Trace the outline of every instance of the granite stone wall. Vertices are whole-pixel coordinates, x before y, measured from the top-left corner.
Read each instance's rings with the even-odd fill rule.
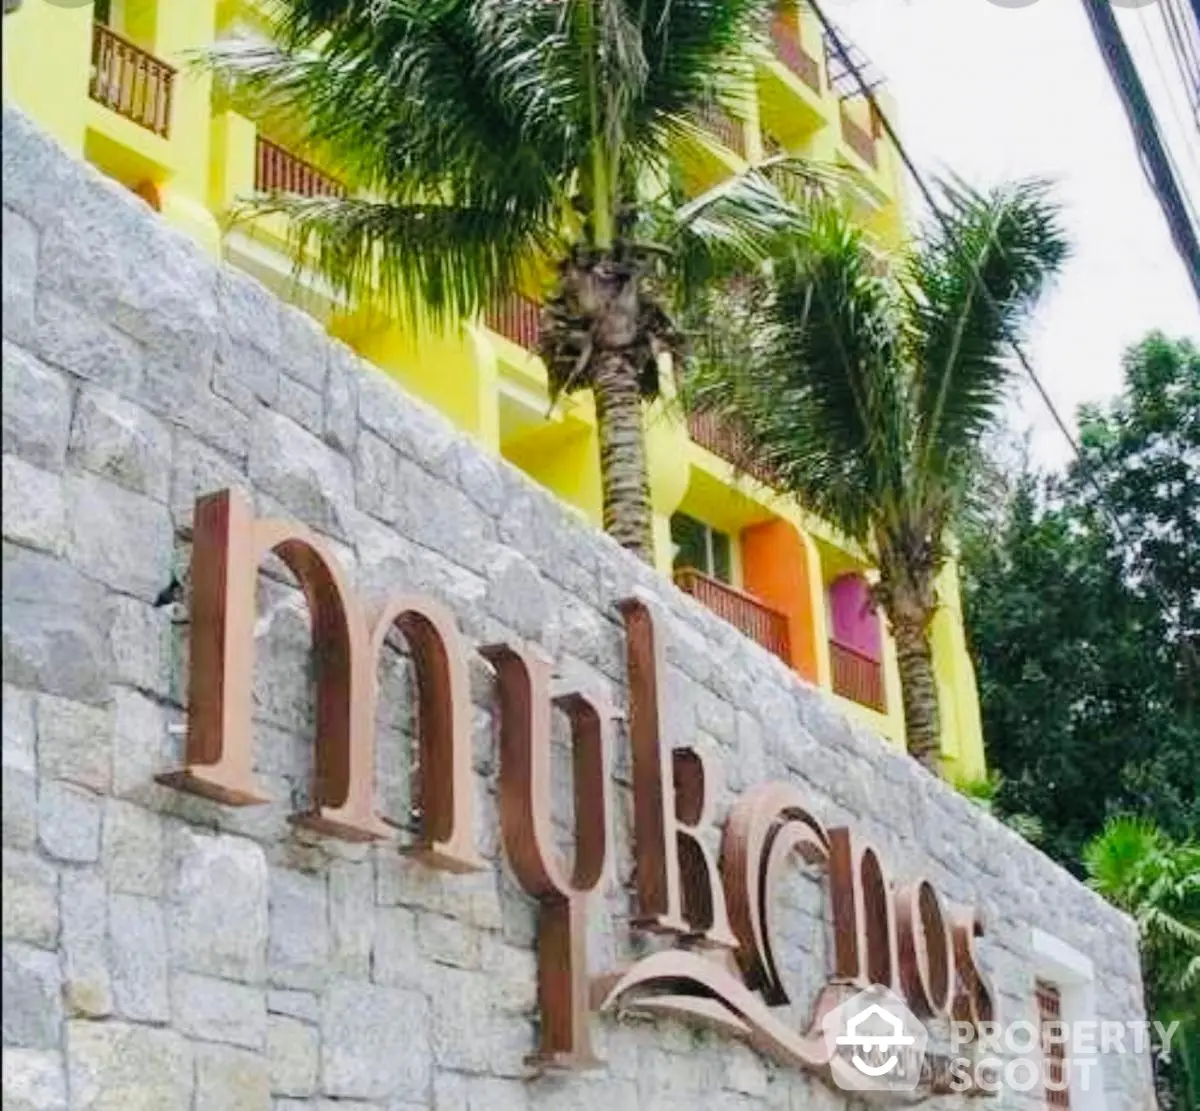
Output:
[[[843,1109],[848,1101],[806,1075],[775,1066],[737,1041],[670,1021],[595,1020],[604,1066],[589,1074],[531,1077],[523,1061],[536,1042],[534,904],[516,885],[498,844],[492,674],[479,656],[472,662],[475,785],[484,873],[444,876],[401,855],[396,845],[354,846],[315,837],[286,821],[310,790],[313,717],[308,621],[299,591],[281,564],[268,563],[260,580],[254,684],[257,776],[273,802],[238,810],[164,788],[153,777],[180,762],[186,665],[189,523],[195,496],[232,485],[247,491],[258,509],[306,522],[330,541],[364,595],[402,585],[445,601],[472,643],[524,639],[625,704],[625,638],[613,602],[640,589],[656,596],[667,615],[669,714],[680,739],[708,748],[725,768],[720,811],[746,786],[774,777],[799,784],[826,825],[850,822],[880,845],[899,872],[922,871],[949,897],[983,905],[989,925],[979,950],[1006,1019],[1033,1018],[1034,926],[1094,961],[1096,1017],[1125,1020],[1142,1016],[1134,929],[1128,921],[998,823],[840,713],[834,702],[594,531],[513,468],[492,457],[252,280],[214,263],[128,192],[68,158],[22,116],[6,108],[3,127],[3,1096],[5,1111],[507,1111],[511,1109]],[[644,950],[631,929],[630,779],[626,739],[618,722],[614,768],[614,867],[589,923],[592,966],[600,971]],[[403,830],[412,828],[412,673],[399,644],[382,660],[377,763],[379,809]],[[825,977],[828,938],[823,886],[798,868],[778,898],[786,978],[806,1000]],[[1102,1066],[1111,1111],[1151,1106],[1145,1055],[1107,1054]],[[568,762],[556,748],[556,822],[569,819]],[[1004,1092],[991,1105],[1009,1110],[1042,1106],[1041,1095]],[[939,1097],[935,1106],[965,1107],[963,1097]]]

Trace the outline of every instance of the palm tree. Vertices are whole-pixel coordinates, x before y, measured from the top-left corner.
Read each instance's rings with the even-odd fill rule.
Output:
[[[1182,1109],[1200,1107],[1200,845],[1191,840],[1176,844],[1150,823],[1128,817],[1110,819],[1103,832],[1084,849],[1084,862],[1089,885],[1136,920],[1141,941],[1148,1009],[1153,1017],[1165,1024],[1180,1022],[1168,1049],[1169,1068],[1162,1070],[1162,1049],[1160,1045],[1160,1074],[1165,1071],[1168,1089],[1173,1082],[1175,1101],[1163,1105]]]
[[[841,210],[821,203],[795,253],[773,267],[773,278],[758,289],[733,333],[746,339],[735,351],[719,348],[702,360],[689,390],[692,405],[716,410],[741,426],[748,461],[775,473],[778,485],[874,554],[880,574],[872,595],[888,617],[896,641],[909,751],[929,768],[936,768],[939,734],[937,695],[929,632],[937,605],[936,578],[950,551],[950,527],[970,496],[982,438],[992,428],[1012,373],[1004,357],[1006,338],[1017,331],[1067,252],[1057,213],[1043,183],[1027,182],[980,194],[960,184],[942,185],[942,222],[935,223],[896,261],[894,278],[880,272],[879,263]]]
[[[372,297],[438,319],[470,315],[514,290],[532,266],[556,267],[557,284],[544,309],[541,347],[552,393],[590,388],[595,397],[600,447],[605,527],[622,545],[652,560],[652,521],[643,435],[642,400],[658,393],[660,358],[679,351],[681,340],[668,309],[690,284],[736,265],[760,263],[782,231],[794,232],[798,215],[764,173],[749,170],[702,196],[678,205],[668,183],[669,152],[675,140],[695,134],[697,110],[722,99],[736,112],[730,91],[748,78],[748,60],[775,0],[285,0],[271,40],[220,43],[208,60],[229,81],[233,96],[337,165],[365,194],[358,197],[272,197],[256,205],[285,211],[318,270],[346,295]],[[803,170],[785,158],[777,168]]]

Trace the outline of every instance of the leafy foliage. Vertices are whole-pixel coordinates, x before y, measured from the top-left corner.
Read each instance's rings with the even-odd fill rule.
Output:
[[[881,275],[860,231],[836,208],[820,204],[795,253],[775,265],[773,280],[745,312],[740,351],[721,347],[703,362],[690,389],[693,406],[716,410],[743,429],[749,461],[774,473],[781,487],[875,553],[881,574],[874,593],[890,619],[899,647],[909,746],[926,760],[936,749],[936,692],[929,659],[928,631],[936,606],[935,579],[949,553],[949,527],[961,514],[976,476],[980,441],[993,425],[1011,376],[1004,354],[1007,338],[1018,331],[1067,252],[1056,209],[1042,182],[1029,181],[980,194],[957,182],[941,187],[945,221],[928,229],[902,261],[899,281]]]
[[[1082,429],[1083,459],[1060,477],[1020,474],[1009,497],[964,535],[964,599],[967,629],[975,653],[988,761],[1004,778],[995,800],[1000,813],[1034,815],[1044,824],[1046,851],[1070,868],[1080,869],[1082,846],[1102,830],[1108,816],[1126,812],[1144,816],[1180,839],[1200,832],[1200,717],[1193,657],[1200,602],[1200,535],[1195,516],[1200,499],[1200,361],[1193,345],[1152,336],[1128,353],[1125,392],[1110,408],[1086,411]],[[1089,472],[1121,522],[1118,533],[1101,508]]]
[[[335,164],[364,196],[304,198],[279,194],[253,201],[250,212],[280,211],[291,218],[299,252],[349,300],[374,300],[412,320],[467,317],[517,291],[523,276],[552,267],[557,281],[544,309],[541,346],[552,394],[590,388],[596,396],[605,525],[618,541],[649,560],[652,556],[652,523],[639,398],[658,392],[658,356],[681,349],[671,312],[676,295],[731,267],[754,268],[799,227],[799,214],[766,175],[752,169],[688,204],[652,183],[663,181],[673,141],[695,133],[694,113],[728,96],[732,83],[749,75],[752,53],[774,8],[772,0],[284,0],[270,42],[234,40],[217,45],[207,60],[225,80],[225,94],[250,115]]]
[[[1180,1023],[1166,1054],[1157,1046],[1165,1107],[1182,1109],[1200,1106],[1200,1058],[1196,1055],[1200,1042],[1200,844],[1193,840],[1175,843],[1150,822],[1130,817],[1112,818],[1103,831],[1084,851],[1084,864],[1089,884],[1136,920],[1141,942],[1149,1010],[1163,1024]]]

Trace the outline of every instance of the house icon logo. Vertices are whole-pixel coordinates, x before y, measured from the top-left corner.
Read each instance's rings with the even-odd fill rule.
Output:
[[[833,1082],[842,1089],[863,1092],[908,1092],[914,1090],[920,1082],[928,1035],[923,1024],[895,994],[879,985],[852,996],[825,1014],[820,1022],[829,1055]]]
[[[912,1036],[904,1033],[904,1023],[902,1018],[892,1015],[881,1004],[871,1004],[867,1009],[854,1016],[847,1024],[847,1033],[836,1037],[837,1044],[851,1046],[855,1051],[851,1061],[862,1073],[873,1077],[882,1076],[894,1071],[901,1061],[897,1052],[883,1053],[882,1064],[872,1064],[869,1059],[873,1050],[885,1051],[896,1048],[913,1045],[916,1039]],[[883,1033],[872,1033],[873,1029],[882,1025],[891,1031]]]

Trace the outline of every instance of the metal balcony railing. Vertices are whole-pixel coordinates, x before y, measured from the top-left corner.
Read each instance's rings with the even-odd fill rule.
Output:
[[[523,295],[513,294],[485,313],[485,322],[489,328],[520,346],[535,352],[539,347],[541,307],[539,303]]]
[[[343,184],[285,148],[259,135],[256,140],[255,187],[258,192],[283,192],[308,197],[330,196],[341,197],[346,195],[346,188]]]
[[[840,112],[842,136],[847,145],[872,167],[876,168],[878,163],[875,140],[871,133],[850,118],[843,107]]]
[[[821,78],[819,61],[806,52],[801,44],[796,29],[782,18],[776,18],[772,25],[772,36],[779,59],[816,93],[821,93]]]
[[[881,713],[886,710],[882,664],[847,645],[831,640],[829,644],[831,668],[832,689],[835,693]]]
[[[746,158],[747,148],[744,123],[729,116],[726,112],[716,105],[704,105],[697,113],[697,118],[701,125],[718,139],[722,144],[742,157]]]
[[[789,659],[790,649],[786,616],[766,605],[754,597],[692,568],[682,568],[675,573],[675,581],[679,587],[717,615],[747,636],[784,660]]]
[[[690,438],[697,444],[734,465],[770,487],[778,484],[768,469],[749,460],[750,453],[743,433],[725,417],[715,412],[700,411],[689,413],[688,420]]]
[[[169,136],[173,85],[176,72],[174,68],[121,36],[103,24],[95,23],[93,27],[91,70],[89,93],[91,98],[138,125],[164,138]]]

